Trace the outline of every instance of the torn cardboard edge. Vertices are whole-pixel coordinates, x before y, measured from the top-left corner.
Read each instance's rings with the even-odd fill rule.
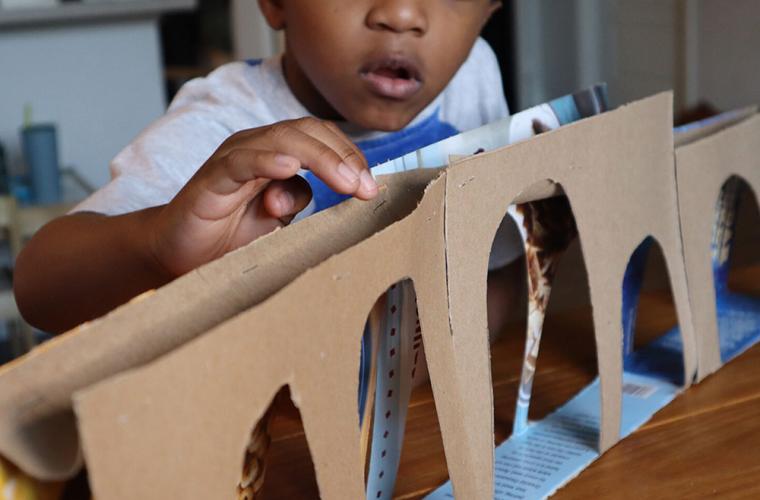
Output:
[[[163,427],[176,434],[170,426],[181,427],[176,431],[180,434],[194,428],[183,423],[177,423],[175,416],[193,412],[196,408],[191,404],[188,406],[187,399],[182,400],[174,393],[174,386],[165,385],[170,390],[162,392],[155,389],[154,382],[161,386],[163,377],[154,377],[158,372],[163,374],[168,364],[175,368],[185,366],[186,370],[169,370],[166,376],[178,382],[182,382],[183,377],[193,376],[190,372],[195,368],[186,365],[181,362],[190,356],[188,353],[196,353],[204,362],[199,365],[205,369],[206,365],[224,371],[232,368],[219,360],[228,358],[222,358],[223,355],[241,357],[243,351],[234,348],[227,343],[234,337],[239,342],[251,341],[250,325],[245,319],[258,318],[259,315],[265,316],[263,326],[276,320],[267,319],[269,317],[260,311],[271,311],[272,307],[280,307],[290,310],[295,306],[286,299],[293,293],[292,290],[299,290],[299,285],[310,279],[315,280],[314,275],[325,278],[326,289],[330,289],[331,283],[342,282],[347,286],[348,282],[344,281],[344,275],[339,272],[330,276],[330,273],[324,274],[326,269],[335,272],[347,264],[343,260],[346,255],[352,255],[352,260],[360,255],[371,256],[373,251],[379,251],[380,248],[384,249],[392,248],[384,245],[389,238],[405,248],[407,259],[415,255],[420,250],[417,248],[410,249],[409,246],[414,246],[402,239],[395,240],[387,235],[411,231],[409,228],[412,224],[407,221],[415,220],[419,222],[419,218],[414,219],[413,215],[422,212],[425,198],[419,209],[395,224],[392,224],[383,231],[335,256],[308,272],[263,303],[145,367],[100,383],[82,392],[78,398],[78,413],[80,414],[80,424],[90,465],[90,456],[95,462],[91,463],[94,483],[100,482],[101,488],[106,488],[99,492],[96,490],[98,498],[164,498],[153,490],[146,492],[147,496],[132,496],[128,482],[117,482],[112,484],[104,479],[110,476],[109,473],[117,474],[122,471],[123,467],[118,467],[118,463],[134,463],[140,465],[140,462],[145,462],[144,455],[136,454],[131,457],[128,454],[122,456],[120,461],[118,449],[133,450],[150,444],[145,436],[136,437],[138,435],[132,434],[132,440],[124,439],[130,429],[139,428],[139,422],[145,423],[146,419],[158,419],[157,422],[169,427]],[[591,138],[599,138],[599,134],[610,136],[616,145],[621,145],[626,154],[636,150],[636,144],[644,145],[652,151],[647,151],[645,156],[651,156],[655,161],[651,163],[662,166],[663,163],[661,156],[669,156],[671,165],[665,169],[671,172],[671,181],[666,180],[664,189],[673,193],[665,197],[663,206],[659,208],[670,208],[674,200],[673,182],[675,179],[672,166],[673,157],[672,142],[665,148],[662,148],[663,142],[672,141],[672,136],[670,136],[670,120],[661,110],[657,111],[655,107],[670,108],[669,98],[659,96],[614,112],[609,113],[598,118],[590,119],[577,125],[564,128],[558,131],[507,149],[510,151],[507,153],[503,150],[481,155],[479,157],[465,160],[449,169],[444,178],[431,185],[440,190],[441,183],[445,183],[446,193],[445,192],[447,242],[457,241],[450,238],[454,235],[461,233],[461,230],[450,231],[452,222],[449,216],[456,212],[448,206],[452,201],[462,203],[466,198],[451,187],[459,185],[451,179],[456,175],[464,175],[463,172],[467,172],[467,179],[475,172],[488,174],[490,169],[503,168],[503,166],[495,167],[494,164],[502,163],[508,166],[506,168],[529,170],[525,165],[532,165],[536,163],[547,162],[539,166],[546,171],[552,168],[547,166],[555,162],[557,158],[562,158],[562,168],[554,167],[553,172],[558,174],[545,177],[542,180],[539,174],[536,183],[550,179],[558,181],[570,198],[578,220],[578,208],[575,201],[583,192],[583,187],[569,188],[577,183],[582,187],[585,171],[583,161],[579,162],[583,154],[576,152],[565,156],[555,156],[553,161],[551,154],[548,154],[545,150],[551,150],[556,153],[566,152],[568,148],[572,149],[588,149],[586,159],[599,166],[609,162],[614,164],[614,159],[607,155],[600,155],[599,145],[589,144],[589,148],[583,148],[572,140],[583,135],[592,136]],[[483,455],[488,455],[490,452],[483,452],[484,433],[480,432],[480,446],[477,437],[475,440],[468,439],[467,432],[471,432],[473,428],[463,427],[463,422],[473,421],[472,408],[467,408],[466,398],[468,391],[472,391],[467,373],[461,374],[473,363],[472,359],[481,359],[479,356],[473,356],[467,350],[481,353],[484,346],[487,357],[487,341],[473,342],[478,345],[468,346],[462,338],[465,334],[460,334],[460,331],[453,329],[453,335],[441,335],[442,330],[448,333],[448,325],[440,324],[438,330],[430,331],[430,325],[435,325],[435,315],[431,315],[429,310],[427,316],[423,316],[423,336],[425,337],[425,346],[435,346],[431,350],[436,351],[437,374],[430,369],[437,409],[444,393],[446,398],[450,398],[448,404],[443,404],[447,418],[441,416],[442,431],[447,454],[447,459],[454,484],[457,485],[457,493],[465,496],[472,492],[476,498],[489,498],[491,481],[483,484],[477,484],[477,479],[486,479],[481,470],[490,469]],[[312,374],[318,379],[322,377],[322,371],[309,366],[282,368],[283,360],[298,361],[299,350],[304,349],[304,346],[294,345],[283,340],[271,340],[278,343],[278,350],[272,352],[287,353],[283,358],[273,359],[271,355],[268,362],[264,360],[265,366],[261,370],[264,374],[270,373],[265,368],[271,369],[275,379],[301,389],[294,392],[294,398],[301,408],[306,428],[307,436],[315,458],[318,478],[322,494],[328,497],[346,493],[345,490],[338,491],[333,483],[340,483],[340,481],[334,481],[335,478],[353,477],[355,466],[346,461],[341,462],[340,457],[332,458],[325,450],[347,450],[345,453],[337,453],[343,456],[351,456],[350,450],[354,449],[353,433],[358,432],[358,424],[355,425],[348,420],[350,405],[342,399],[350,395],[353,402],[353,418],[358,420],[356,406],[356,370],[353,371],[353,378],[350,375],[345,379],[349,381],[337,382],[335,387],[339,389],[340,405],[335,406],[319,400],[318,393],[327,393],[332,388],[331,384],[320,384],[312,389],[306,390],[308,382],[295,383],[301,379],[293,374],[296,372],[307,374],[311,368]],[[317,353],[308,353],[316,356],[308,359],[314,359],[315,366],[325,368],[323,353],[325,357],[330,357],[332,362],[337,357],[340,365],[355,364],[358,371],[358,363],[351,362],[352,358],[358,358],[358,337],[348,350],[347,344],[339,342],[339,347],[326,343],[324,345],[330,346],[330,350],[321,350]],[[207,465],[210,463],[216,463],[215,458],[232,454],[229,450],[224,450],[225,438],[216,444],[210,443],[211,449],[205,449],[197,443],[186,444],[176,442],[178,453],[176,455],[184,458],[189,455],[180,451],[187,446],[191,448],[189,451],[201,455],[201,452],[209,452],[210,455],[203,455],[203,462]],[[234,470],[228,473],[216,468],[212,472],[192,470],[199,473],[201,479],[231,477],[231,482],[227,482],[227,490],[222,495],[226,495],[228,490],[231,495],[239,473],[240,461],[242,460],[242,450],[236,456],[237,467],[233,467]],[[343,436],[341,433],[328,430],[324,422],[315,421],[314,414],[320,414],[321,411],[332,416],[332,411],[339,414],[339,419],[335,421],[336,427],[340,427],[349,433]],[[452,268],[456,268],[455,264],[461,262],[464,254],[461,252],[463,244],[454,245],[449,248],[445,260],[451,274]],[[309,296],[306,290],[301,290],[303,302],[297,302],[299,307],[305,307],[305,313],[318,314],[320,311],[314,311],[314,298]],[[156,407],[163,407],[161,399],[168,394],[173,402],[181,404],[170,409],[162,417]],[[580,228],[585,260],[590,265],[590,254],[595,254],[589,250],[588,232]],[[238,413],[234,411],[236,407],[220,406],[213,410],[211,415],[206,416],[222,418],[227,413]],[[526,184],[531,186],[532,174],[522,174],[522,178],[518,170],[515,177],[515,185]],[[375,277],[382,281],[382,273],[376,269],[366,274],[367,270],[359,269],[355,271],[362,275],[363,279]],[[615,279],[604,279],[603,272],[599,271],[598,281],[604,286],[615,287],[619,289],[619,280],[615,286]],[[650,145],[647,140],[648,135],[655,132],[663,132],[667,126],[666,141],[661,138],[657,139]],[[241,363],[246,366],[232,374],[250,379],[251,363]],[[605,387],[605,379],[602,378],[602,404],[605,404],[605,391],[614,391],[614,376],[612,384],[607,382]],[[268,399],[267,394],[257,393],[256,402],[252,404],[265,407],[272,395]],[[241,448],[247,434],[244,433],[230,441],[232,448]],[[331,443],[327,440],[315,436],[316,430],[325,430],[331,437],[338,440]],[[215,495],[205,496],[199,490],[187,491],[181,493],[200,498],[215,498]],[[298,317],[301,313],[300,309],[297,315],[291,312],[291,316],[297,316],[288,320],[296,323],[288,323],[289,325],[311,327],[309,323],[298,323]],[[596,299],[600,293],[595,294],[592,287],[592,299],[595,305],[595,324],[600,321],[596,312],[599,306]],[[600,374],[609,373],[610,365],[602,363],[605,361],[600,357]],[[346,373],[351,373],[345,366],[329,367],[334,370],[333,376],[335,381],[338,381],[336,374],[340,370],[346,370]],[[672,253],[673,239],[672,231],[664,229]],[[474,295],[470,297],[479,297],[479,283],[470,283]],[[425,259],[415,258],[415,264],[420,264],[418,271],[426,269]],[[591,243],[604,243],[600,234],[590,236]],[[438,306],[445,309],[450,307],[442,302],[439,294],[431,292],[431,296],[438,297]],[[600,264],[598,262],[594,267],[616,267],[607,259]],[[460,321],[463,315],[461,310],[452,316],[452,327],[455,321]],[[261,414],[251,410],[250,406],[244,409],[249,419],[253,419],[253,415]],[[352,314],[341,309],[341,313],[336,319],[342,321]],[[630,121],[652,126],[653,130],[648,132],[643,126],[635,127]],[[610,352],[609,348],[616,343],[604,338],[602,345],[608,348],[606,352]],[[346,357],[343,359],[331,354],[345,348]],[[177,485],[164,485],[172,494],[177,493]],[[447,295],[451,295],[458,287],[450,282]],[[212,351],[206,351],[207,357],[204,358],[204,351],[197,346],[202,345],[213,348]],[[417,231],[412,231],[411,240],[414,242],[420,241]],[[262,328],[264,331],[272,330],[262,327],[261,322],[253,322],[253,328]],[[334,338],[329,334],[335,331],[335,324],[325,332],[329,336],[324,338]],[[361,486],[361,482],[352,479],[346,485]],[[445,300],[450,300],[452,311],[454,307],[461,307],[456,305],[452,295]],[[151,484],[145,477],[137,477],[139,483]],[[605,409],[602,410],[602,420],[610,419],[608,409],[605,416]],[[225,433],[233,434],[220,427],[220,432],[216,437],[227,435]],[[489,198],[481,193],[476,201],[481,202]],[[360,311],[361,322],[365,321],[367,311]],[[173,477],[172,475],[179,471],[175,471],[163,478],[164,483]],[[469,281],[461,276],[458,277],[460,283],[467,285]],[[485,378],[488,383],[487,391],[490,391],[490,371]],[[609,172],[602,172],[602,182],[609,177]],[[663,218],[663,226],[669,226],[670,218]],[[261,351],[261,343],[254,343],[256,345],[250,347]],[[483,373],[476,373],[473,376],[477,379],[483,379]],[[501,217],[506,208],[506,203],[499,208]],[[348,337],[356,337],[356,331],[348,331]],[[141,387],[140,381],[152,382],[145,387]],[[253,420],[249,420],[246,430],[249,433]],[[425,220],[429,223],[437,218],[429,213],[430,220]],[[155,456],[165,456],[166,450],[170,448],[162,448],[164,451]],[[117,390],[127,388],[131,390],[122,394]],[[177,464],[175,460],[169,460],[177,467],[185,467],[181,464]],[[614,330],[614,321],[607,328],[608,331]],[[226,342],[216,342],[220,338],[229,337]],[[276,379],[276,374],[286,371],[280,379]],[[611,425],[602,423],[602,432]],[[493,416],[492,408],[488,408],[489,419]],[[191,391],[188,394],[191,402],[195,394]],[[492,420],[488,437],[492,439]],[[435,279],[435,274],[427,273],[428,278]],[[470,473],[474,477],[468,482],[467,473]],[[211,352],[219,353],[219,358],[210,355]],[[115,468],[109,469],[109,464],[117,463]],[[399,229],[405,221],[407,224],[404,230]],[[450,250],[460,248],[458,255]],[[674,294],[678,293],[671,279]],[[678,211],[675,209],[672,211],[677,219]],[[500,193],[499,196],[509,197],[509,194]],[[665,246],[659,238],[664,253],[665,254]],[[491,402],[491,395],[489,393],[486,401]],[[320,336],[311,336],[310,339],[323,338]],[[202,467],[202,464],[194,463],[194,467]],[[602,205],[608,204],[608,200],[603,200]],[[359,300],[350,296],[349,301]],[[635,179],[639,179],[639,175],[632,174]],[[496,226],[485,230],[487,232],[492,228],[494,233]],[[352,274],[346,274],[345,278],[351,278]],[[449,337],[450,343],[442,341]],[[618,127],[609,127],[611,124],[617,124]],[[487,159],[486,166],[480,163]],[[563,181],[562,177],[566,175],[569,178]],[[383,245],[377,243],[378,240],[383,240]],[[169,439],[163,436],[157,436],[160,439]],[[336,307],[332,302],[328,308]],[[515,186],[509,186],[509,189],[515,190]],[[678,228],[677,220],[675,225],[676,233]],[[323,284],[319,279],[313,282]],[[478,386],[476,392],[483,392]],[[588,136],[584,144],[591,140]],[[328,296],[327,293],[320,293],[322,296]],[[687,367],[686,380],[689,380]],[[352,433],[349,426],[354,425]],[[589,222],[584,225],[593,227]],[[355,324],[353,329],[360,330]],[[627,135],[621,132],[633,132]],[[676,239],[680,242],[680,233]],[[683,312],[679,309],[679,318]],[[598,330],[596,333],[598,339],[600,332]],[[239,389],[233,385],[230,389]],[[103,452],[109,456],[103,458]],[[122,488],[113,488],[121,484]],[[419,279],[414,285],[419,286]],[[120,406],[124,411],[117,411]],[[733,127],[726,130],[731,131],[735,129]],[[314,342],[306,342],[306,344],[315,344]],[[631,129],[627,129],[626,125],[630,125]],[[428,264],[428,272],[432,264]],[[152,398],[150,396],[151,393],[156,395]],[[468,186],[473,183],[471,181],[467,183]],[[437,260],[440,267],[440,257]],[[421,295],[418,287],[418,297]],[[297,330],[282,330],[292,332]],[[492,446],[492,440],[487,445]],[[210,493],[212,490],[202,490]],[[575,169],[576,173],[569,173]],[[443,225],[439,229],[443,232]],[[490,247],[490,240],[486,239]],[[288,322],[286,317],[282,321]],[[322,361],[315,361],[319,357]],[[134,404],[129,401],[136,402],[140,404]],[[232,463],[226,459],[225,463]],[[589,270],[589,279],[592,271]],[[612,394],[613,401],[616,395]],[[341,290],[338,286],[337,293]],[[614,315],[614,310],[609,315]],[[265,347],[270,344],[265,342]],[[312,441],[317,440],[317,445]],[[408,238],[410,235],[408,232],[406,235]],[[351,385],[349,389],[345,385]],[[466,203],[463,207],[468,208]],[[334,278],[339,275],[340,279]],[[442,287],[446,288],[445,282]],[[631,195],[628,198],[636,197]],[[680,255],[683,261],[683,254]],[[215,477],[214,474],[221,474]],[[531,160],[534,155],[538,155]],[[439,208],[442,210],[443,204]],[[596,252],[601,252],[600,248]],[[599,340],[597,340],[599,350]],[[485,270],[482,275],[484,278]],[[420,300],[421,304],[425,301]],[[313,290],[310,293],[314,295]]]

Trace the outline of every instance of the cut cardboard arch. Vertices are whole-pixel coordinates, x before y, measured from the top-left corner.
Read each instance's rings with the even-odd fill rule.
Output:
[[[512,219],[517,224],[524,248],[523,260],[526,270],[527,292],[526,306],[527,310],[526,333],[522,369],[516,401],[512,435],[522,434],[528,427],[528,417],[533,381],[537,368],[537,362],[546,314],[549,306],[555,275],[564,254],[577,235],[575,220],[571,205],[561,185],[548,178],[536,182],[523,190],[516,198],[521,199],[532,198],[538,193],[553,192],[553,196],[522,203],[510,204],[506,217]],[[500,232],[504,224],[502,221],[499,227]]]
[[[459,402],[463,388],[451,374],[452,345],[447,322],[443,246],[436,244],[419,252],[418,239],[439,241],[443,233],[443,199],[445,176],[430,185],[418,209],[404,219],[311,270],[260,305],[236,317],[149,366],[95,385],[75,398],[83,444],[92,475],[94,495],[103,498],[164,498],[185,494],[162,466],[179,466],[177,473],[195,478],[193,498],[216,498],[226,495],[239,467],[239,455],[222,456],[218,450],[241,447],[240,439],[249,431],[249,415],[263,412],[263,407],[247,408],[242,418],[236,410],[241,400],[268,401],[273,390],[288,382],[301,412],[317,470],[317,478],[322,496],[358,498],[365,495],[356,404],[359,359],[357,348],[366,313],[380,294],[394,283],[408,277],[413,280],[420,300],[419,309],[436,404],[439,410],[447,456],[458,456],[459,468],[452,468],[452,478],[467,492],[469,476],[458,479],[456,474],[472,470],[473,464],[463,467],[461,462],[478,456],[468,445],[467,430]],[[127,472],[121,466],[124,460],[139,462],[136,457],[152,455],[159,449],[177,449],[184,457],[192,434],[192,457],[203,457],[203,464],[192,458],[180,464],[154,464],[142,472],[140,464]],[[164,429],[167,417],[173,419],[182,413],[184,425]],[[385,258],[383,267],[366,265],[381,250]],[[152,380],[148,392],[133,385],[139,380]],[[149,429],[163,429],[142,439],[135,438]],[[213,456],[213,471],[204,465]],[[182,402],[184,411],[178,412],[175,403]],[[328,313],[332,322],[323,321]],[[190,366],[206,367],[197,371]],[[238,380],[243,372],[247,380]]]
[[[728,270],[733,260],[740,205],[744,198],[756,205],[760,200],[749,182],[742,175],[732,174],[721,184],[718,196],[715,202],[715,212],[713,220],[713,235],[711,243],[711,250],[713,261],[713,274],[716,290],[728,287]],[[721,271],[725,271],[725,275],[721,275]]]
[[[45,450],[25,442],[24,425],[51,415],[70,414],[71,395],[96,498],[103,500],[143,498],[226,498],[240,475],[240,457],[250,431],[251,415],[262,415],[279,386],[290,385],[294,403],[300,408],[321,494],[327,498],[360,498],[366,495],[357,403],[358,348],[366,314],[378,296],[399,280],[412,279],[419,301],[420,320],[447,461],[455,493],[460,498],[492,498],[494,493],[492,390],[485,305],[487,265],[493,237],[509,203],[543,196],[562,185],[575,217],[592,298],[594,337],[600,377],[599,400],[601,422],[596,450],[603,452],[620,439],[623,371],[623,333],[621,283],[631,256],[647,236],[657,240],[667,265],[682,335],[685,385],[720,366],[715,310],[709,250],[710,231],[719,189],[730,175],[741,175],[756,191],[760,183],[760,155],[756,155],[760,117],[752,117],[677,147],[673,169],[672,96],[662,94],[511,146],[453,161],[443,172],[414,172],[420,200],[389,189],[376,204],[349,203],[266,237],[146,299],[143,306],[130,306],[0,372],[0,452],[47,477],[68,473],[63,464],[45,464]],[[319,231],[323,223],[341,243],[323,244],[313,253],[296,234],[305,230]],[[69,354],[76,363],[64,376],[54,371]],[[271,280],[257,284],[249,277],[267,269]],[[346,236],[340,231],[358,219],[359,233]],[[282,274],[273,271],[285,261],[297,262]],[[409,209],[396,218],[394,199]],[[212,320],[197,312],[210,303]],[[150,343],[142,350],[129,344],[136,340]],[[294,242],[285,255],[273,251]],[[109,325],[118,333],[107,337]]]
[[[241,483],[237,489],[237,496],[229,496],[238,500],[248,500],[266,498],[310,498],[316,496],[317,488],[315,470],[309,443],[304,435],[297,432],[300,426],[291,427],[295,420],[302,424],[303,418],[291,395],[290,387],[286,383],[276,394],[265,416],[251,425],[253,435],[249,442],[249,446],[245,453]],[[293,461],[288,454],[301,446],[305,448],[305,453],[299,454],[299,461]],[[267,416],[271,416],[267,428],[260,426]],[[278,481],[276,476],[282,474],[288,477],[289,481]],[[279,434],[285,426],[295,433]],[[270,439],[268,432],[279,433],[275,439]]]
[[[381,180],[382,188],[377,198],[369,203],[351,201],[260,238],[253,244],[231,253],[180,278],[157,291],[144,294],[96,321],[84,324],[16,361],[0,367],[0,453],[33,476],[45,480],[69,479],[81,468],[82,459],[71,400],[74,392],[126,370],[149,363],[242,311],[262,302],[309,268],[408,216],[416,207],[430,181],[440,173],[435,170],[420,170],[405,173]],[[349,220],[351,231],[345,230]]]
[[[729,287],[729,275],[733,263],[737,236],[739,211],[742,198],[747,198],[757,207],[758,198],[751,185],[739,175],[732,175],[721,185],[719,197],[716,203],[711,252],[716,301],[717,325],[718,340],[721,347],[721,362],[726,364],[735,354],[730,346],[737,345],[737,333],[742,330],[737,324],[735,313],[738,312],[747,321],[748,313],[760,314],[760,302],[757,298],[734,292]]]
[[[646,272],[652,265],[652,258],[656,256],[665,257],[659,242],[654,237],[646,237],[639,245],[631,256],[625,275],[622,288],[623,298],[623,308],[624,338],[622,354],[624,358],[624,369],[638,371],[678,386],[689,385],[684,380],[685,372],[683,368],[686,362],[683,350],[684,341],[677,312],[675,325],[660,330],[656,338],[648,338],[646,343],[637,342],[637,338],[640,333],[637,319],[640,306],[640,298]],[[665,285],[675,310],[669,267],[665,260]],[[665,343],[663,341],[667,335],[678,340]]]
[[[619,285],[630,254],[642,239],[651,234],[661,241],[665,255],[672,262],[674,292],[680,297],[677,304],[680,316],[684,318],[686,370],[692,373],[696,368],[685,271],[678,263],[682,252],[678,221],[675,179],[672,167],[672,140],[670,95],[662,94],[597,117],[572,124],[536,137],[529,141],[454,162],[448,173],[447,204],[447,255],[452,333],[472,350],[472,359],[484,359],[483,330],[484,306],[471,307],[467,297],[484,297],[484,285],[469,277],[484,275],[487,264],[488,248],[479,244],[495,231],[501,211],[523,188],[548,178],[563,186],[575,215],[589,277],[602,395],[602,424],[599,448],[604,451],[619,440],[622,361],[621,357],[622,327]],[[472,387],[483,387],[490,378],[487,368],[471,366]],[[473,390],[464,404],[476,407],[492,403],[489,394]],[[492,429],[494,424],[481,418],[482,428]],[[630,114],[637,114],[639,119],[625,119]],[[593,169],[594,179],[587,175]],[[485,410],[479,415],[492,415]],[[645,206],[639,200],[648,200]]]
[[[747,180],[740,176],[732,176],[738,179],[740,192],[737,201],[736,213],[734,220],[734,235],[730,257],[729,282],[731,281],[731,275],[737,268],[756,264],[760,259],[760,252],[751,246],[760,239],[760,197]],[[748,294],[755,294],[754,289],[750,285]],[[746,293],[742,290],[737,290],[738,293]],[[728,290],[733,290],[730,285]],[[730,182],[730,178],[725,182]]]
[[[413,280],[405,279],[392,284],[388,290],[379,297],[370,315],[373,320],[370,325],[373,364],[377,367],[371,373],[369,395],[372,399],[366,403],[373,409],[364,413],[365,418],[372,414],[371,421],[362,422],[362,447],[366,438],[369,450],[366,485],[368,498],[392,498],[405,441],[409,402],[415,378],[422,375],[425,362],[422,347],[422,324],[418,317],[415,285]],[[371,428],[371,436],[366,437]]]
[[[718,333],[715,284],[713,274],[711,243],[715,218],[716,202],[726,181],[733,176],[743,178],[756,195],[760,190],[760,158],[757,154],[755,145],[760,134],[760,116],[756,114],[744,118],[740,121],[711,135],[703,137],[676,148],[675,152],[678,193],[678,211],[680,215],[685,264],[690,284],[688,292],[691,305],[694,330],[697,336],[698,372],[697,379],[701,380],[722,366]]]

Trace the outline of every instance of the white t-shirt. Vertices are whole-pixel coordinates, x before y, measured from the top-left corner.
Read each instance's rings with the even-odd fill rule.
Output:
[[[238,131],[311,115],[292,93],[284,78],[281,55],[266,60],[230,63],[217,69],[204,78],[193,79],[182,87],[164,115],[141,132],[110,164],[112,180],[77,206],[74,211],[90,211],[111,215],[116,215],[168,203],[213,153],[225,139]],[[508,113],[498,63],[493,52],[486,42],[479,38],[464,63],[440,95],[430,104],[404,129],[396,132],[380,132],[363,130],[346,123],[337,124],[362,150],[371,166],[416,150],[444,138],[506,117]],[[318,180],[307,175],[315,195],[327,188]],[[512,240],[510,256],[516,252],[514,234],[505,239]],[[330,198],[331,192],[326,195],[330,203],[340,201],[340,197]]]

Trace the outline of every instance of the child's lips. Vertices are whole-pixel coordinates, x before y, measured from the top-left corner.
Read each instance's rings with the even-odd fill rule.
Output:
[[[360,70],[360,76],[372,92],[381,97],[398,100],[404,100],[413,96],[422,86],[422,80],[416,64],[410,60],[402,58],[387,58],[372,62]]]

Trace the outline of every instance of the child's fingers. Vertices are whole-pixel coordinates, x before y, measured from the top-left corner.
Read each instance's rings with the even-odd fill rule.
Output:
[[[359,176],[360,182],[358,188],[354,195],[362,199],[370,199],[375,197],[377,193],[377,185],[371,175],[365,158],[360,149],[351,141],[345,135],[333,122],[309,119],[297,121],[297,124],[301,130],[315,137],[336,151],[343,161],[347,165]]]
[[[364,199],[371,199],[375,197],[378,191],[376,182],[369,171],[369,167],[363,154],[359,148],[351,141],[344,134],[335,123],[327,121],[320,122],[321,127],[316,127],[319,139],[335,150],[342,156],[344,163],[348,164],[356,173],[360,178],[360,186],[357,192],[355,193],[357,197]]]
[[[302,163],[292,156],[270,151],[242,148],[235,148],[223,155],[206,173],[206,182],[204,187],[215,194],[226,195],[234,193],[244,185],[260,178],[263,184],[268,179],[282,180],[287,179],[296,175]]]
[[[296,158],[271,151],[248,149],[237,147],[217,156],[205,164],[175,198],[180,205],[185,204],[193,214],[202,219],[211,220],[218,220],[229,216],[261,193],[272,180],[281,180],[296,176],[301,164]]]
[[[286,152],[300,160],[302,165],[308,168],[331,188],[339,193],[355,195],[360,198],[366,199],[374,197],[373,189],[377,189],[376,184],[367,170],[362,172],[361,167],[351,167],[349,163],[359,161],[353,150],[337,143],[336,139],[326,127],[313,127],[308,134],[303,131],[303,122],[298,125],[293,122],[282,122],[271,127],[268,131],[271,146],[278,151]],[[325,138],[339,149],[340,153],[316,137],[313,130],[320,130],[321,137]]]
[[[319,120],[310,118],[293,121],[293,125],[303,132],[314,137],[324,143],[331,148],[342,158],[343,162],[350,166],[358,175],[361,171],[368,168],[366,161],[360,149],[351,141],[346,136],[333,122]]]
[[[305,208],[311,200],[312,195],[311,190],[306,180],[298,175],[294,177],[283,181],[274,181],[269,184],[263,194],[263,205],[266,212],[276,219],[287,219],[288,223],[290,218]]]

